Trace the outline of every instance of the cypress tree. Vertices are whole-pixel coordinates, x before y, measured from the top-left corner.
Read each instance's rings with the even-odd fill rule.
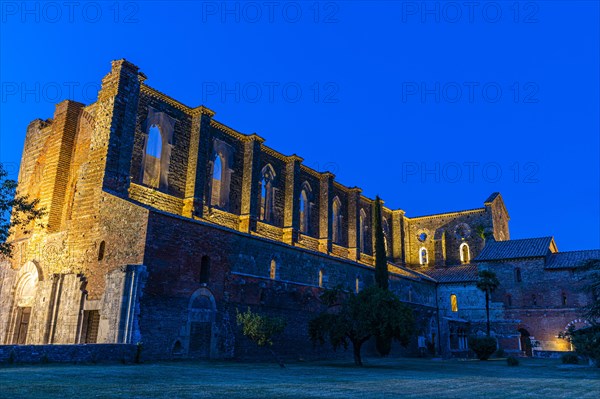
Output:
[[[389,286],[389,278],[387,264],[387,258],[384,239],[384,235],[382,227],[381,204],[381,199],[377,196],[374,204],[373,217],[374,249],[375,261],[375,280],[377,287],[387,290]]]

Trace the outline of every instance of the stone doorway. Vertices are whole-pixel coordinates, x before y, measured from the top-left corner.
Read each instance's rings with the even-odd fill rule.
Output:
[[[196,358],[210,358],[214,344],[213,335],[213,328],[215,320],[216,308],[214,298],[208,289],[203,288],[196,291],[192,296],[190,300],[188,312],[188,356]]]
[[[518,330],[520,334],[520,349],[524,352],[526,356],[531,357],[532,355],[532,345],[531,341],[530,334],[527,329],[521,328]]]
[[[18,307],[16,310],[16,317],[13,342],[19,345],[24,345],[26,342],[27,335],[31,313],[31,307]]]

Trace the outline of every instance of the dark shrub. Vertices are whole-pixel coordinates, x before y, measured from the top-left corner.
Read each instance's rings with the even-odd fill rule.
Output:
[[[563,355],[562,354],[561,359],[563,364],[578,364],[579,362],[578,356],[576,354],[570,353],[568,353]]]
[[[503,358],[505,356],[505,352],[504,349],[500,348],[495,352],[495,357],[498,358]]]
[[[507,365],[510,366],[517,366],[519,365],[519,361],[516,357],[510,356],[506,359],[507,361]]]
[[[469,337],[469,347],[476,355],[480,360],[488,360],[491,355],[496,351],[497,347],[496,341],[494,338],[486,336],[481,337],[475,336]]]

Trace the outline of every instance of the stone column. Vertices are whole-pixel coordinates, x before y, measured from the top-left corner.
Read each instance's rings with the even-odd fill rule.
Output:
[[[404,220],[404,216],[405,212],[402,210],[392,210],[392,222],[390,234],[391,234],[392,246],[392,256],[395,263],[405,264],[405,257],[404,253],[405,249]]]
[[[348,195],[348,258],[352,260],[357,260],[359,257],[359,208],[360,196],[362,191],[359,187],[350,188]]]
[[[286,170],[284,213],[283,240],[286,243],[292,245],[298,241],[299,219],[299,193],[300,189],[298,180],[300,175],[300,166],[303,159],[295,155],[287,157]]]
[[[319,207],[319,251],[327,253],[331,251],[331,233],[332,221],[330,216],[331,210],[331,196],[330,194],[333,190],[333,180],[335,176],[329,172],[325,172],[320,176]]]
[[[244,155],[242,183],[241,202],[239,222],[239,231],[245,232],[256,231],[259,208],[258,197],[258,184],[260,176],[260,163],[261,145],[265,140],[256,134],[252,134],[246,140],[244,144]]]
[[[201,105],[193,110],[192,119],[192,129],[190,141],[189,156],[185,194],[183,211],[183,215],[189,217],[203,217],[203,212],[204,204],[208,202],[206,192],[207,167],[210,151],[210,122],[215,113]]]

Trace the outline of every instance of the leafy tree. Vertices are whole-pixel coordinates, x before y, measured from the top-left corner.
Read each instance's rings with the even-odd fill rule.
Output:
[[[600,367],[600,259],[591,259],[584,266],[584,270],[590,270],[591,282],[588,288],[591,292],[592,296],[592,300],[590,304],[584,308],[584,316],[590,325],[589,327],[583,328],[576,330],[572,327],[566,332],[559,334],[559,337],[563,338],[571,342],[578,354],[589,358],[595,361],[596,365]]]
[[[273,337],[283,332],[286,325],[285,319],[278,317],[271,317],[252,312],[249,307],[246,312],[242,313],[238,311],[236,317],[237,325],[242,327],[242,334],[248,338],[260,347],[271,346],[273,345]],[[283,363],[271,348],[269,348],[270,353],[274,356],[279,365],[283,368],[286,366]]]
[[[21,195],[16,195],[17,182],[8,178],[8,173],[0,162],[0,254],[9,257],[12,255],[12,243],[6,242],[10,234],[15,228],[20,227],[26,228],[31,225],[31,222],[40,218],[45,214],[45,209],[38,207],[39,203],[39,199],[30,200],[27,196]]]
[[[487,331],[487,335],[490,336],[490,321],[489,302],[491,293],[497,289],[500,283],[495,273],[491,271],[487,270],[481,270],[478,275],[478,280],[476,284],[477,288],[485,293],[486,311],[487,325],[486,323]]]
[[[497,344],[495,339],[489,336],[489,333],[488,336],[479,337],[477,336],[473,336],[469,337],[468,343],[470,349],[474,351],[479,360],[488,360],[491,355],[497,350]]]
[[[382,289],[387,290],[389,286],[389,276],[387,262],[387,258],[385,246],[384,233],[382,228],[381,201],[378,195],[374,203],[373,218],[374,247],[375,263],[375,281],[377,286]]]
[[[323,344],[328,340],[336,351],[341,345],[347,350],[348,343],[352,343],[355,365],[362,366],[361,349],[363,344],[373,336],[379,336],[399,341],[404,346],[408,345],[410,338],[414,333],[415,323],[412,310],[400,302],[393,293],[376,286],[372,286],[356,294],[352,293],[343,294],[340,290],[336,293],[327,292],[320,297],[329,307],[328,311],[321,314],[309,322],[309,332],[310,338],[313,343]]]
[[[585,309],[584,317],[592,324],[596,324],[600,323],[600,259],[593,259],[588,261],[584,267],[585,270],[589,270],[591,274],[590,273],[591,282],[588,288],[592,295],[592,301]]]
[[[375,266],[375,282],[378,287],[384,290],[388,290],[389,286],[389,274],[387,264],[387,256],[385,246],[384,234],[382,226],[381,201],[377,195],[373,207],[373,223],[374,244]],[[376,336],[376,348],[379,354],[383,356],[387,356],[391,350],[392,339],[388,337]]]

